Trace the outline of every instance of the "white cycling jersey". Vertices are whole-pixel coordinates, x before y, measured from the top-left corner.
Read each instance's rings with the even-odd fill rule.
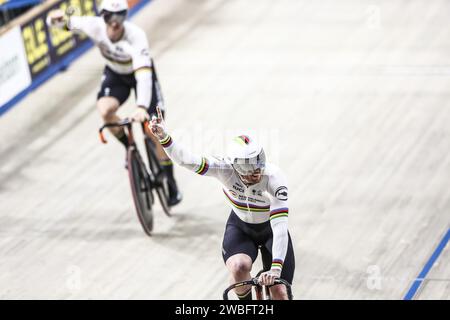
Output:
[[[124,21],[124,27],[125,29],[123,37],[117,42],[113,42],[108,38],[107,31],[107,26],[102,17],[86,16],[71,16],[67,26],[69,30],[76,31],[80,31],[86,34],[99,48],[101,53],[105,60],[107,65],[115,72],[121,74],[131,74],[136,70],[143,67],[151,67],[151,63],[148,42],[144,31],[137,26],[127,21]]]
[[[272,268],[282,269],[282,264],[285,258],[288,246],[288,192],[287,181],[279,168],[273,164],[267,163],[260,182],[249,186],[244,184],[228,160],[214,157],[199,156],[191,153],[178,143],[175,143],[169,135],[164,139],[159,141],[164,148],[169,157],[179,164],[201,175],[214,177],[221,182],[224,194],[228,204],[240,219],[246,223],[255,224],[263,223],[269,221],[273,232],[273,242],[272,253],[273,259]]]
[[[137,26],[127,21],[124,21],[124,34],[120,40],[116,42],[112,42],[107,35],[107,26],[102,17],[86,16],[71,16],[67,24],[67,28],[72,31],[84,33],[92,40],[99,49],[106,62],[106,65],[116,73],[125,75],[134,74],[137,82],[136,88],[137,100],[137,104],[148,107],[151,100],[151,83],[152,72],[151,74],[152,63],[147,38],[145,32]]]

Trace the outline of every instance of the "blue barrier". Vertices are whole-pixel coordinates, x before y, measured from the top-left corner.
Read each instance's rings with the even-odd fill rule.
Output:
[[[42,2],[42,0],[10,0],[0,5],[0,10],[8,10],[15,9],[38,4]]]

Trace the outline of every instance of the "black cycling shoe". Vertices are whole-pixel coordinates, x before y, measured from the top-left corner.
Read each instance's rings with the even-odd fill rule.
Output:
[[[178,204],[182,201],[182,193],[177,190],[174,192],[170,192],[169,190],[169,195],[168,204],[170,207],[174,206]]]
[[[167,181],[168,185],[168,191],[169,195],[168,204],[170,206],[174,206],[181,202],[182,198],[182,194],[181,193],[178,189],[175,179],[174,180],[173,176],[169,176]]]

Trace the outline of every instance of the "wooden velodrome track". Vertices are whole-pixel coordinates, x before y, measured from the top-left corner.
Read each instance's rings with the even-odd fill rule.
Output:
[[[168,109],[167,123],[174,135],[199,152],[222,154],[225,138],[240,129],[250,128],[266,143],[268,156],[285,170],[290,182],[290,230],[294,242],[297,265],[293,289],[295,299],[402,299],[450,226],[450,32],[448,26],[449,2],[444,0],[336,1],[264,0],[155,0],[132,19],[148,33]],[[229,211],[218,183],[177,167],[176,172],[185,200],[174,211],[174,218],[166,218],[158,206],[154,237],[145,237],[135,215],[124,164],[124,150],[110,137],[110,143],[102,146],[96,133],[101,122],[94,105],[102,70],[101,55],[94,49],[35,91],[0,119],[0,298],[78,299],[82,298],[219,299],[229,279],[221,257],[222,234]],[[450,299],[450,254],[447,246],[438,258],[414,298],[421,299]],[[123,116],[133,110],[133,97],[120,111]]]

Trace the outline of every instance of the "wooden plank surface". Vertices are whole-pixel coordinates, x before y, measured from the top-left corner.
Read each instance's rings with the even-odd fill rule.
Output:
[[[226,138],[241,129],[250,129],[265,143],[269,159],[284,168],[290,182],[290,230],[294,242],[297,266],[293,290],[296,299],[401,299],[435,248],[440,236],[449,228],[450,190],[450,109],[450,30],[446,28],[450,4],[446,1],[395,1],[201,0],[155,0],[133,19],[147,31],[168,107],[167,122],[175,137],[199,152],[222,154]],[[142,232],[134,213],[126,174],[123,149],[112,140],[105,146],[100,144],[96,133],[101,121],[94,107],[102,69],[99,52],[93,50],[26,98],[0,119],[0,298],[74,298],[219,299],[229,277],[221,259],[221,240],[229,211],[216,181],[175,168],[185,198],[170,220],[158,209],[155,234],[150,240]],[[418,298],[449,298],[448,251],[438,259],[443,264],[429,273],[442,279],[438,282],[427,281]],[[120,111],[123,116],[133,110],[133,98]]]

